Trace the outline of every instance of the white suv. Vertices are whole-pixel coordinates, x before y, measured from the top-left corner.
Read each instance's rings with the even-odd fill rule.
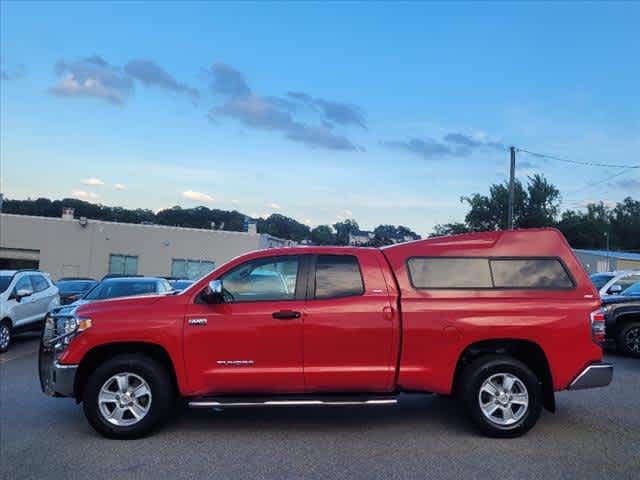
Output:
[[[52,282],[47,274],[33,270],[0,270],[0,353],[7,350],[11,341],[12,333],[37,328],[51,309],[59,305],[59,296],[58,289]]]

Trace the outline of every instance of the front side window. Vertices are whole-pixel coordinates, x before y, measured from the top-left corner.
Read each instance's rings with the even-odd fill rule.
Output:
[[[14,290],[16,292],[23,290],[33,293],[33,288],[31,280],[28,275],[24,275],[26,276],[21,277],[16,283]]]
[[[123,255],[117,254],[111,254],[109,258],[109,273],[119,275],[137,275],[138,271],[138,256]]]
[[[31,279],[34,290],[34,292],[41,292],[49,288],[49,284],[47,280],[41,275],[31,275]]]
[[[362,295],[364,292],[364,286],[358,260],[355,256],[347,255],[319,255],[317,258],[315,276],[315,291],[314,298],[319,299],[323,299]]]
[[[639,282],[640,282],[640,274],[631,274],[633,275],[628,275],[621,278],[614,283],[614,285],[620,285],[623,291],[624,290]]]
[[[299,257],[295,256],[282,257],[252,260],[235,268],[221,277],[225,293],[226,301],[233,302],[294,300],[299,270]]]

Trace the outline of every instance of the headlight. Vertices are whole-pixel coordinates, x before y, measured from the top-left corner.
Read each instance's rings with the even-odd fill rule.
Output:
[[[62,347],[68,345],[71,339],[75,337],[75,336],[91,327],[93,321],[89,318],[72,316],[65,317],[54,320],[57,324],[55,337],[48,342],[51,344],[55,344],[56,348]]]

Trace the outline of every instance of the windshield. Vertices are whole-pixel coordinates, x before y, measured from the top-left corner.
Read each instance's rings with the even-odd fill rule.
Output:
[[[622,292],[621,291],[621,295],[626,296],[640,296],[640,282],[638,282],[629,287]]]
[[[86,294],[83,298],[86,300],[99,300],[152,293],[157,292],[156,281],[107,281],[97,285]]]
[[[4,292],[8,287],[11,282],[12,276],[8,276],[4,275],[6,276],[0,276],[0,293]]]
[[[86,280],[80,280],[76,281],[65,281],[59,282],[55,285],[58,287],[60,294],[74,293],[79,292],[84,292],[88,290],[95,282]]]
[[[590,277],[594,285],[597,289],[600,289],[606,285],[606,283],[610,281],[614,276],[609,274],[595,274]]]

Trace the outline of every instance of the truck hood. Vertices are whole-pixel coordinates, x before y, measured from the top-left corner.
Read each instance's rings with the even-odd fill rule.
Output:
[[[102,312],[134,307],[143,307],[151,305],[166,297],[166,294],[157,294],[155,295],[145,295],[135,296],[93,301],[87,301],[74,307],[75,311],[80,315],[89,315]]]

